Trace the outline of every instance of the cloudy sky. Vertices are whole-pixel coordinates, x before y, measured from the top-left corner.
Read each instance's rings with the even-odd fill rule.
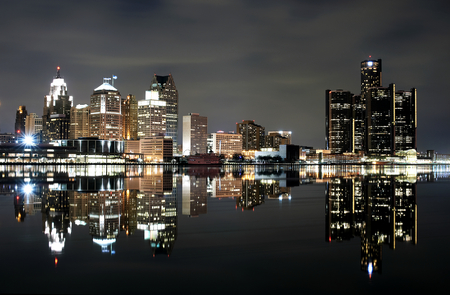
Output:
[[[13,132],[16,108],[24,104],[28,111],[42,115],[44,101],[58,65],[76,104],[88,103],[93,90],[102,83],[102,78],[117,75],[116,86],[124,97],[128,93],[135,94],[138,99],[143,99],[153,74],[163,75],[172,74],[179,92],[179,117],[192,111],[208,117],[208,132],[236,130],[236,122],[250,119],[265,127],[266,131],[277,130],[289,130],[293,132],[293,143],[323,148],[325,133],[325,89],[343,89],[358,93],[360,89],[360,62],[370,57],[383,60],[383,87],[395,82],[397,89],[408,90],[413,87],[418,88],[418,150],[434,149],[440,153],[450,153],[449,116],[450,101],[448,95],[450,39],[450,3],[446,1],[395,0],[379,1],[260,0],[256,1],[194,0],[146,1],[1,1],[0,5],[0,132]]]

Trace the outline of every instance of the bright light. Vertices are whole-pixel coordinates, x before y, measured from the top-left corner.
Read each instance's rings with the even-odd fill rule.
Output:
[[[23,190],[25,194],[29,194],[32,193],[33,189],[32,185],[28,184],[24,186]]]
[[[373,266],[371,262],[368,264],[368,271],[369,275],[371,275],[373,271]]]
[[[35,145],[34,138],[33,136],[27,135],[24,138],[23,143],[24,141],[25,145],[32,146],[30,145]]]
[[[373,64],[373,63],[374,62],[370,61],[367,63],[370,68]]]

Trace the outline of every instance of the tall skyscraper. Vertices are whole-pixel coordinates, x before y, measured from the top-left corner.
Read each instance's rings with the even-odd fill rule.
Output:
[[[138,101],[137,116],[137,137],[141,138],[158,136],[163,135],[167,135],[167,122],[166,111],[167,101],[161,100],[158,91],[154,90],[150,90],[145,92],[145,99]]]
[[[130,94],[126,98],[122,100],[122,115],[123,135],[123,139],[128,140],[136,140],[138,137],[138,104],[134,95]]]
[[[353,115],[353,94],[349,91],[345,91],[340,89],[338,90],[326,90],[326,149],[331,151],[331,153],[346,153],[353,152],[354,147],[353,140],[354,136]]]
[[[396,151],[413,149],[417,150],[417,91],[414,87],[409,91],[396,91],[395,96],[395,147]]]
[[[18,136],[24,134],[25,134],[25,124],[26,118],[28,114],[26,108],[26,106],[19,106],[19,107],[16,112],[15,129],[16,136]]]
[[[376,87],[382,87],[382,63],[381,58],[377,60],[365,60],[361,62],[361,95],[365,95],[368,92],[369,88]]]
[[[207,153],[207,139],[208,135],[207,130],[207,117],[200,116],[198,113],[190,113],[186,116],[183,116],[183,155],[191,155]]]
[[[242,123],[236,123],[236,133],[241,134],[242,136],[242,145],[243,143],[242,149],[247,151],[250,150],[260,150],[264,146],[265,128],[260,125],[255,124],[254,120],[243,120]]]
[[[42,118],[40,117],[35,113],[31,113],[27,115],[25,125],[25,134],[35,135],[34,134],[40,135],[43,126],[42,125]]]
[[[90,126],[89,121],[90,107],[86,104],[79,104],[75,107],[71,107],[70,120],[70,130],[69,139],[77,139],[80,137],[90,137],[90,131],[89,133]]]
[[[122,140],[122,126],[121,103],[121,99],[120,92],[105,80],[104,83],[95,89],[93,94],[90,98],[90,107],[91,111],[90,116],[90,136],[105,140],[120,141]]]
[[[149,91],[156,91],[159,99],[166,102],[166,135],[172,138],[173,142],[173,146],[174,154],[178,153],[177,149],[178,141],[177,142],[178,130],[178,92],[175,85],[173,77],[170,73],[168,76],[159,76],[155,74],[153,77]]]
[[[68,95],[67,86],[60,74],[60,67],[57,67],[57,71],[56,76],[50,86],[50,93],[44,97],[43,120],[43,141],[48,142],[52,140],[61,139],[68,139],[69,129],[64,130],[70,126],[70,109],[73,105],[73,97]],[[63,138],[59,138],[59,136],[68,136]]]

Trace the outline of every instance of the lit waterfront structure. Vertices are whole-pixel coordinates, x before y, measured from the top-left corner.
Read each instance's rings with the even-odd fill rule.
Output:
[[[69,134],[70,116],[70,110],[73,105],[73,97],[68,95],[67,86],[60,74],[60,67],[57,67],[57,71],[56,76],[50,86],[49,94],[44,97],[43,120],[43,134],[42,138],[43,142],[50,142],[51,140],[64,139],[68,139]]]
[[[224,133],[223,131],[219,131],[216,133],[211,133],[209,136],[210,144],[210,148],[212,152],[218,155],[222,154],[227,158],[232,158],[234,154],[242,154],[242,135],[234,133]]]
[[[145,92],[145,99],[137,102],[138,106],[137,113],[137,120],[138,124],[137,128],[137,137],[141,138],[148,137],[163,135],[163,136],[167,134],[167,119],[166,112],[167,102],[160,99],[158,91],[154,90],[150,90]]]
[[[138,137],[138,104],[136,99],[134,95],[128,94],[126,98],[122,100],[122,114],[123,136],[123,140],[136,140]]]
[[[236,123],[236,133],[237,133],[242,135],[242,149],[246,151],[253,150],[260,150],[264,145],[265,129],[263,126],[256,124],[254,120],[243,120],[242,123]]]
[[[90,126],[90,136],[113,141],[122,141],[122,125],[121,102],[120,92],[104,79],[104,83],[95,89],[93,94],[90,98],[90,108],[91,112],[89,116]]]
[[[77,139],[80,137],[90,137],[90,126],[89,122],[90,108],[87,104],[79,104],[76,106],[71,108],[70,113],[70,126],[69,139]]]
[[[176,88],[173,77],[170,73],[168,76],[161,76],[155,74],[152,79],[149,91],[155,91],[157,97],[161,100],[166,102],[166,134],[164,135],[171,137],[173,141],[173,153],[176,155],[178,147],[178,139],[177,141],[178,133],[178,91]]]
[[[17,143],[17,137],[15,133],[0,133],[0,144],[3,143]]]
[[[404,151],[412,149],[417,150],[417,90],[413,88],[409,91],[396,91],[395,94],[395,151]]]
[[[22,135],[25,134],[25,124],[26,118],[28,114],[27,109],[26,111],[26,106],[19,106],[19,107],[16,112],[15,126],[15,130],[16,136]]]
[[[183,155],[189,155],[202,154],[207,153],[207,139],[208,135],[207,130],[207,117],[201,116],[197,113],[190,113],[186,116],[183,116]]]
[[[269,131],[267,135],[265,137],[265,142],[264,147],[267,148],[278,149],[280,145],[287,145],[291,144],[291,138],[292,132],[290,131]]]
[[[139,153],[143,155],[144,161],[149,162],[157,163],[166,162],[170,162],[173,157],[173,142],[171,138],[162,136],[155,136],[151,137],[147,137],[139,139]]]
[[[352,152],[354,151],[354,145],[353,140],[354,136],[353,113],[353,94],[349,91],[339,90],[326,90],[326,149],[338,154]]]

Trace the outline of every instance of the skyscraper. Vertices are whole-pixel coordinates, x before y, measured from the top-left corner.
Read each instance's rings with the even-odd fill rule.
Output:
[[[52,140],[61,139],[68,139],[69,130],[64,130],[70,126],[70,109],[73,105],[73,97],[68,95],[67,86],[60,74],[60,67],[57,67],[57,71],[56,76],[50,86],[50,93],[44,97],[43,120],[43,141],[48,142]],[[68,136],[63,138],[59,138],[59,136]],[[49,118],[53,115],[53,119]]]
[[[70,133],[69,135],[70,139],[77,139],[80,137],[89,137],[90,135],[89,130],[90,126],[89,121],[90,107],[86,104],[80,104],[75,107],[71,107],[70,120]]]
[[[141,138],[158,136],[167,134],[167,125],[166,108],[167,104],[165,100],[161,100],[158,91],[154,90],[150,90],[145,92],[145,99],[137,102],[138,106],[137,111],[137,137]]]
[[[260,125],[255,124],[254,120],[243,120],[242,123],[236,123],[236,133],[241,134],[242,136],[242,145],[243,143],[242,149],[247,151],[250,150],[260,150],[264,146],[265,128]]]
[[[25,134],[35,135],[34,134],[40,135],[40,134],[42,130],[42,118],[37,116],[37,114],[35,113],[31,113],[27,115],[25,125]]]
[[[409,91],[396,91],[395,96],[395,147],[396,151],[413,149],[417,150],[417,91],[414,87]]]
[[[365,96],[369,88],[376,87],[382,87],[382,63],[381,58],[377,60],[365,60],[361,62],[361,95]]]
[[[27,114],[26,106],[19,106],[19,107],[16,112],[15,129],[16,136],[18,136],[24,134],[25,134],[25,123],[26,119],[28,112]]]
[[[155,74],[153,77],[149,91],[156,91],[157,95],[159,99],[166,102],[166,136],[172,137],[173,143],[173,148],[174,154],[178,152],[177,150],[178,140],[177,142],[178,128],[178,92],[175,85],[173,77],[170,73],[168,76],[159,76]]]
[[[97,137],[100,139],[118,141],[122,141],[122,126],[121,103],[121,99],[120,92],[105,80],[104,83],[95,89],[93,94],[90,98],[90,107],[91,111],[90,116],[90,137]]]
[[[346,153],[353,152],[354,147],[353,140],[354,136],[353,115],[353,94],[349,91],[340,90],[326,90],[326,149],[331,151],[331,153]]]
[[[128,140],[136,140],[138,137],[138,104],[134,95],[130,94],[126,98],[122,100],[122,115],[123,135],[123,139]]]
[[[200,116],[198,113],[190,113],[186,116],[183,116],[183,155],[193,155],[198,154],[207,153],[207,139],[208,135],[207,130],[207,117]]]

